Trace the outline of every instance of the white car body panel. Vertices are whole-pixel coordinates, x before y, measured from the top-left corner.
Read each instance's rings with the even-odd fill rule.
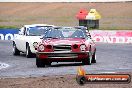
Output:
[[[37,43],[41,42],[41,38],[40,40],[41,36],[30,36],[18,35],[16,39],[15,37],[14,43],[15,42],[17,49],[23,52],[26,52],[26,41],[29,45],[30,49],[32,53],[36,53],[36,51],[33,45],[34,42],[39,42]]]
[[[26,52],[26,43],[28,43],[30,48],[30,50],[32,53],[36,53],[38,51],[36,50],[35,49],[33,45],[34,42],[40,43],[42,41],[41,37],[43,36],[33,36],[25,35],[23,34],[24,30],[27,30],[23,28],[25,27],[28,28],[29,27],[42,26],[48,26],[52,27],[54,25],[40,24],[34,24],[32,25],[26,25],[20,29],[20,31],[17,37],[13,40],[15,43],[18,50],[22,52]]]

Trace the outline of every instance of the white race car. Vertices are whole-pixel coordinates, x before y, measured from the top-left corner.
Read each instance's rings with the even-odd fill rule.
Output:
[[[32,57],[33,54],[35,54],[37,50],[35,49],[37,46],[40,41],[41,43],[41,39],[44,34],[48,28],[52,27],[55,25],[40,24],[34,24],[30,25],[25,25],[20,29],[19,30],[18,36],[15,38],[14,37],[13,44],[13,55],[20,55],[20,52],[26,53],[26,57],[28,58]]]

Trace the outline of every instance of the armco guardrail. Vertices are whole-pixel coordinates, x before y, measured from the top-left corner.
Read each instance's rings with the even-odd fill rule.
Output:
[[[111,43],[132,43],[132,31],[126,30],[113,30],[115,31],[111,30],[94,30],[90,31],[92,37],[95,41],[96,42]]]
[[[132,0],[0,0],[0,2],[121,2],[132,1]]]
[[[0,40],[13,40],[16,35],[17,37],[18,31],[18,29],[0,29]]]

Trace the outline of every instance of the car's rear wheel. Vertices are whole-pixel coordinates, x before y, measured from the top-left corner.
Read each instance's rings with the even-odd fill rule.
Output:
[[[40,59],[36,57],[36,66],[39,67],[45,67],[46,65],[44,61],[45,60]]]
[[[18,50],[15,43],[13,41],[13,55],[20,55],[20,51]]]
[[[92,54],[93,53],[89,52],[88,58],[86,58],[82,61],[84,65],[91,65],[92,61]]]
[[[31,58],[33,55],[28,44],[27,43],[26,50],[26,56],[27,58]]]

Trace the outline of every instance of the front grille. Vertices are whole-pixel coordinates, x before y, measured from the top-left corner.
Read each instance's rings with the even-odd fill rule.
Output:
[[[79,56],[76,54],[69,53],[65,54],[48,54],[48,58],[77,58]]]
[[[53,46],[54,50],[55,51],[71,51],[71,45],[57,45]]]

